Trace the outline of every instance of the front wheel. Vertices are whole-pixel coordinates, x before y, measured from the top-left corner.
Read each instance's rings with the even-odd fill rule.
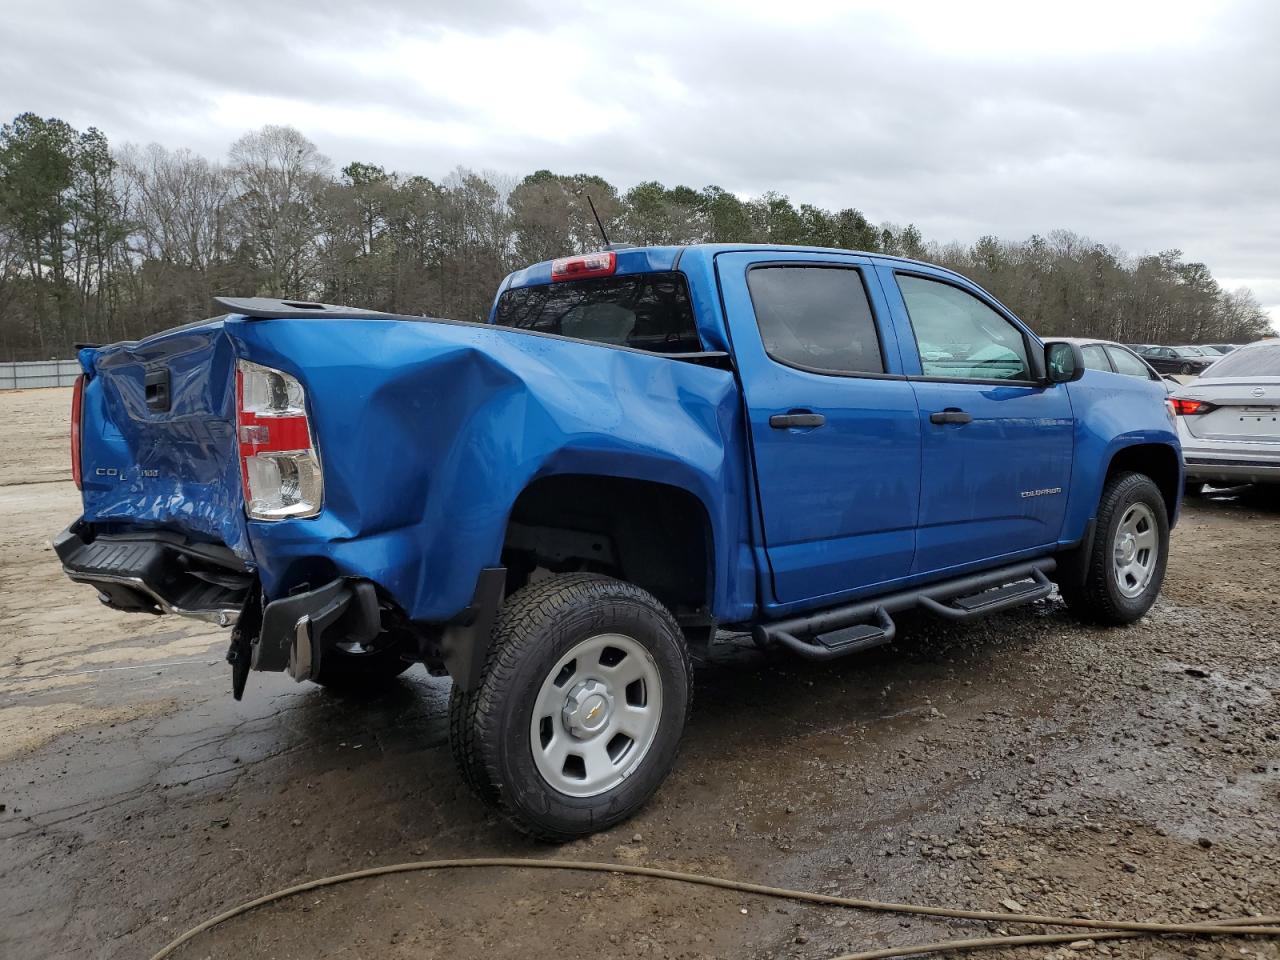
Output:
[[[1188,363],[1183,363],[1180,368],[1180,373],[1183,375],[1188,375],[1192,373],[1192,365]]]
[[[1098,510],[1094,539],[1081,582],[1059,585],[1069,608],[1083,619],[1101,624],[1118,625],[1132,623],[1144,615],[1155,601],[1163,581],[1168,557],[1169,529],[1165,504],[1159,489],[1150,478],[1142,474],[1127,472],[1112,477],[1105,486]]]
[[[658,789],[673,765],[690,706],[692,670],[682,633],[669,612],[650,594],[632,585],[600,575],[579,573],[553,577],[523,588],[506,600],[497,617],[479,687],[468,693],[455,688],[450,704],[453,753],[465,780],[482,800],[498,809],[517,829],[542,840],[563,842],[610,827],[633,815]]]

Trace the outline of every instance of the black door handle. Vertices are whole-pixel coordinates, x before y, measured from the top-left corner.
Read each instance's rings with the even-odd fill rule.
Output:
[[[973,421],[973,417],[966,412],[957,408],[948,408],[940,412],[936,412],[930,415],[930,421],[935,424],[967,424]]]
[[[825,424],[825,415],[809,412],[797,412],[793,413],[772,415],[769,419],[769,425],[774,429],[808,428],[818,427]]]

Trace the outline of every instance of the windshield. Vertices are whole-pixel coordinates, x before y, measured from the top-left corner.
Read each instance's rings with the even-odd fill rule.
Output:
[[[1199,348],[1192,346],[1181,347],[1175,348],[1177,353],[1181,356],[1188,357],[1202,357],[1206,355]]]
[[[1216,362],[1202,375],[1200,379],[1230,378],[1280,377],[1280,341],[1257,344],[1237,349]]]
[[[684,276],[677,272],[657,272],[550,283],[507,290],[499,297],[494,318],[495,324],[519,329],[555,334],[572,338],[663,353],[683,353],[703,351]]]

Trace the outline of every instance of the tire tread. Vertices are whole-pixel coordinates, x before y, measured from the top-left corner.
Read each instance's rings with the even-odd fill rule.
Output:
[[[541,841],[561,842],[578,837],[540,826],[519,813],[505,796],[497,751],[485,747],[498,743],[503,734],[500,694],[515,682],[516,674],[531,647],[540,642],[542,629],[574,608],[607,595],[614,603],[637,604],[666,621],[667,628],[678,637],[681,632],[672,614],[649,593],[629,583],[595,573],[571,573],[551,577],[521,588],[504,601],[495,620],[491,640],[477,688],[469,693],[457,692],[450,699],[451,739],[455,760],[462,776],[482,800],[500,813],[524,834]],[[684,643],[680,645],[687,685],[686,704],[692,703],[692,663]]]
[[[1108,479],[1099,502],[1095,537],[1085,564],[1083,582],[1075,585],[1060,584],[1060,591],[1070,610],[1083,620],[1104,625],[1125,625],[1141,617],[1145,609],[1135,617],[1132,611],[1117,603],[1109,588],[1110,569],[1109,552],[1111,545],[1110,530],[1113,516],[1120,505],[1129,501],[1138,489],[1154,496],[1154,505],[1162,512],[1165,508],[1159,489],[1147,475],[1126,470]],[[1168,544],[1168,530],[1162,526],[1163,548],[1167,560]],[[1164,573],[1162,559],[1156,582],[1157,592]]]

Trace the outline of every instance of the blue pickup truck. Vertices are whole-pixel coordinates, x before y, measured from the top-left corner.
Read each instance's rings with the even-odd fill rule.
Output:
[[[451,740],[460,773],[479,796],[532,836],[559,841],[609,827],[635,812],[671,770],[691,702],[690,650],[729,628],[817,661],[843,657],[892,640],[895,614],[916,607],[958,621],[1038,600],[1057,587],[1071,612],[1095,622],[1124,625],[1144,615],[1159,592],[1183,484],[1179,444],[1161,384],[1086,368],[1078,344],[1042,341],[989,294],[959,275],[921,262],[838,250],[754,245],[618,248],[534,265],[505,278],[486,324],[404,316],[310,302],[220,299],[225,315],[132,342],[82,349],[73,412],[73,472],[83,494],[83,515],[54,541],[65,571],[116,610],[190,615],[229,627],[233,690],[239,698],[250,670],[279,671],[330,686],[383,683],[416,662],[452,679]]]

